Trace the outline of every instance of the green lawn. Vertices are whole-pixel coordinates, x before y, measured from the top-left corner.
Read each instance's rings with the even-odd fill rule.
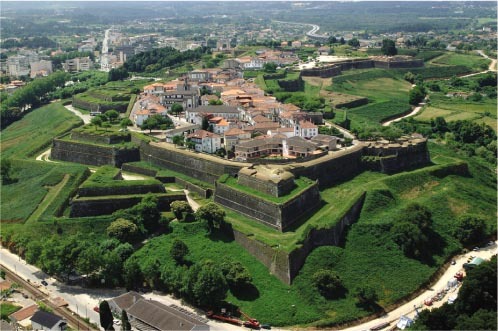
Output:
[[[432,60],[431,63],[438,65],[457,66],[465,66],[471,68],[475,71],[479,71],[484,70],[488,67],[491,61],[482,57],[478,55],[470,54],[465,54],[450,52],[452,53],[447,53],[443,55]]]
[[[4,320],[9,320],[8,316],[21,309],[23,307],[7,302],[1,302],[0,305],[0,311],[1,319]]]
[[[23,158],[32,157],[46,148],[50,147],[53,137],[57,136],[84,123],[79,118],[64,108],[61,103],[56,102],[34,110],[25,116],[22,120],[15,122],[9,126],[0,133],[1,145],[0,150],[3,158]]]

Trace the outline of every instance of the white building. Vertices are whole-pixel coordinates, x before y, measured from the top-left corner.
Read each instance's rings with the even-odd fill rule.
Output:
[[[318,135],[318,127],[314,124],[308,121],[300,121],[295,127],[295,136],[298,136],[306,139],[310,139],[315,136]]]
[[[215,152],[222,147],[221,142],[221,136],[211,132],[203,130],[198,130],[193,133],[188,135],[186,138],[191,140],[195,145],[195,150],[199,152],[203,152],[211,154]]]
[[[82,58],[77,58],[66,60],[63,64],[63,69],[68,72],[72,72],[87,71],[93,68],[93,61],[88,57],[80,57]]]
[[[13,56],[8,58],[7,61],[7,65],[8,71],[10,76],[15,77],[25,76],[30,74],[29,64],[29,60],[28,57],[20,55],[16,55],[18,56]]]
[[[201,106],[194,108],[186,109],[186,120],[190,123],[195,124],[202,125],[202,120],[203,116],[207,115],[211,115],[214,117],[221,117],[229,121],[234,121],[240,119],[240,112],[237,107],[225,106],[226,105],[211,106]]]

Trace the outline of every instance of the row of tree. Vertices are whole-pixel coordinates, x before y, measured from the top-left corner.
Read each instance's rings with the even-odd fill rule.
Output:
[[[49,94],[59,88],[63,87],[65,82],[69,77],[68,73],[60,72],[56,72],[46,77],[37,79],[29,83],[25,86],[15,91],[12,95],[8,96],[4,93],[1,94],[1,115],[0,119],[2,128],[6,127],[23,116],[25,112],[37,107],[42,104],[48,102],[50,98]]]

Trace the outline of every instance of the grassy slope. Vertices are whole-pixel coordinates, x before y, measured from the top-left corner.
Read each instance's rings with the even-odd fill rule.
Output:
[[[2,142],[0,149],[3,158],[9,157],[24,158],[33,156],[49,146],[53,138],[79,125],[83,124],[79,118],[67,110],[59,103],[53,103],[34,110],[28,114],[21,120],[14,123],[0,133],[0,138]]]
[[[473,70],[478,71],[482,70],[482,68],[487,68],[490,62],[490,60],[484,58],[478,55],[470,54],[464,54],[456,53],[450,52],[452,53],[447,53],[430,61],[431,64],[440,65],[461,65],[466,66],[473,69]]]
[[[366,97],[369,99],[369,104],[364,106],[358,107],[348,111],[348,116],[352,121],[352,126],[373,126],[378,125],[385,119],[407,111],[411,108],[408,104],[408,92],[411,86],[409,83],[398,77],[395,73],[384,70],[376,69],[372,70],[350,71],[346,74],[333,79],[333,83],[330,89],[334,92]],[[337,110],[338,115],[337,118],[343,118],[342,114],[344,110]]]
[[[26,161],[16,160],[12,162],[13,176],[17,181],[7,185],[1,185],[2,197],[0,205],[1,207],[1,217],[2,223],[16,221],[24,221],[36,210],[48,192],[50,187],[54,187],[62,181],[66,175],[70,175],[68,179],[62,187],[58,187],[59,193],[54,197],[50,197],[50,201],[45,201],[45,203],[39,211],[40,215],[51,216],[56,212],[58,208],[78,184],[85,177],[86,167],[77,165],[73,166],[65,166],[39,162],[35,161]]]

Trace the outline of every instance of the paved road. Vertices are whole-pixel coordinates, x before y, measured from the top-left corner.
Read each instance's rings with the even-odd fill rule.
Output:
[[[84,114],[80,112],[80,111],[76,109],[71,105],[66,105],[65,108],[72,112],[83,120],[84,124],[89,124],[91,121],[91,116],[88,114]]]
[[[352,327],[342,330],[345,331],[352,331],[367,330],[370,328],[385,322],[396,323],[403,314],[412,318],[416,315],[414,307],[423,307],[420,309],[432,309],[440,306],[447,301],[448,296],[458,292],[449,293],[440,301],[433,304],[430,308],[424,305],[423,304],[424,300],[435,295],[439,291],[444,288],[449,280],[453,279],[453,276],[459,271],[463,270],[462,266],[470,256],[479,257],[485,259],[489,259],[498,252],[496,240],[493,246],[489,246],[476,252],[474,251],[454,257],[456,264],[448,267],[444,273],[431,288],[428,289],[414,299],[404,304],[383,316],[374,320]]]

